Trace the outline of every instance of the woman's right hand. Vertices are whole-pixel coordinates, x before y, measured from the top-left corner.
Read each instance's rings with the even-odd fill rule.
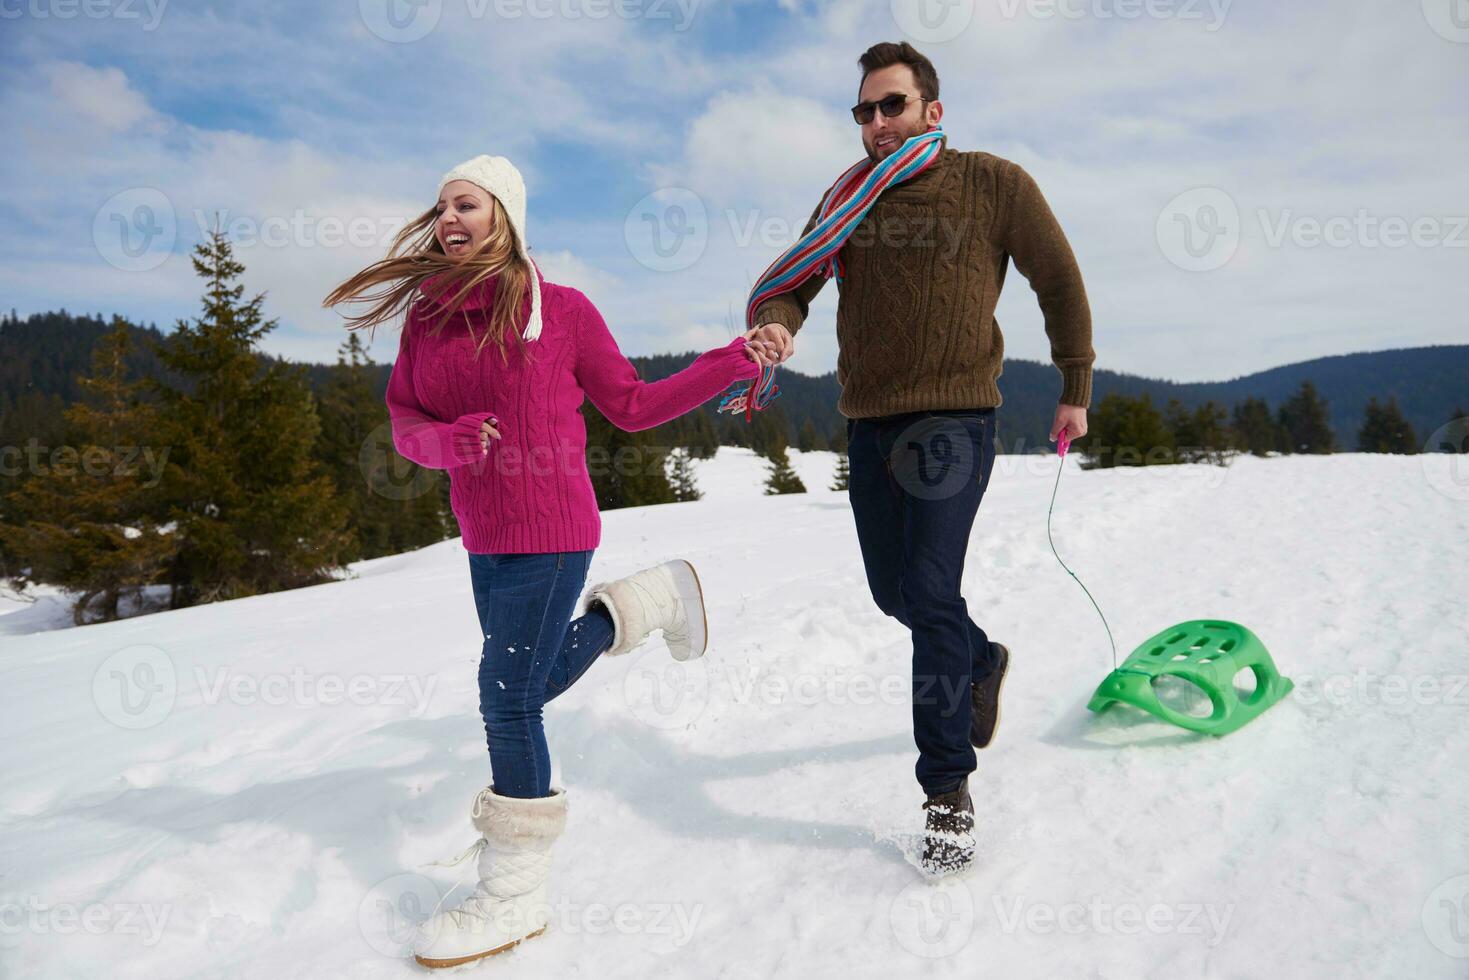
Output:
[[[779,362],[780,358],[773,343],[756,337],[757,329],[752,329],[744,334],[746,341],[744,348],[748,357],[757,364],[763,367],[771,366]]]
[[[770,322],[751,329],[744,334],[745,338],[753,343],[763,344],[766,353],[773,358],[772,363],[782,363],[794,355],[794,340],[787,327],[778,322]]]
[[[502,437],[498,429],[498,418],[491,418],[484,421],[481,427],[479,434],[482,452],[484,455],[488,455],[490,438],[499,439]]]

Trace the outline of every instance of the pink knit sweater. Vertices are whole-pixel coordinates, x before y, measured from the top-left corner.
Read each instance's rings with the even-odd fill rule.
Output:
[[[522,354],[514,337],[507,337],[508,366],[492,340],[476,359],[467,321],[472,316],[478,337],[486,332],[495,279],[483,284],[435,337],[426,332],[441,293],[429,281],[408,314],[386,393],[395,447],[401,455],[423,466],[449,471],[452,504],[466,550],[473,553],[537,553],[594,549],[600,542],[601,521],[586,461],[586,430],[578,410],[587,397],[615,425],[630,432],[650,428],[694,409],[738,380],[757,377],[760,367],[745,353],[742,335],[697,357],[688,368],[662,381],[644,382],[621,352],[598,311],[580,291],[541,280],[543,328],[538,339],[526,342],[529,358]],[[477,434],[484,419],[497,418],[502,439],[491,439],[488,454],[482,452]]]

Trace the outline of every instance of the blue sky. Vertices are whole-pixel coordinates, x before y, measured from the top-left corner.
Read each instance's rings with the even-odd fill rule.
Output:
[[[1221,379],[1313,356],[1469,340],[1469,112],[1469,0],[1267,3],[1224,0],[900,0],[857,3],[767,3],[690,0],[346,0],[322,3],[0,0],[0,164],[8,194],[0,205],[0,308],[116,313],[165,327],[198,311],[199,286],[187,257],[214,211],[225,212],[252,291],[281,322],[266,348],[291,357],[330,361],[344,335],[338,315],[319,306],[331,286],[383,254],[396,224],[432,203],[441,173],[479,152],[510,156],[529,182],[529,244],[548,278],[579,286],[599,305],[626,353],[705,349],[732,337],[748,285],[792,238],[831,179],[862,154],[847,108],[857,89],[856,55],[874,41],[910,39],[938,65],[950,145],[1014,159],[1035,176],[1068,234],[1089,286],[1099,366],[1177,380]],[[1048,360],[1048,347],[1032,292],[1012,269],[998,314],[1009,356]],[[827,286],[799,338],[793,369],[818,374],[835,368],[835,287]],[[372,355],[389,361],[397,340],[380,332]]]

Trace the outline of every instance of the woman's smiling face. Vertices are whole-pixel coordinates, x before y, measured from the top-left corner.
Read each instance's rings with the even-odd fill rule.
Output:
[[[438,217],[435,229],[437,239],[447,256],[458,258],[472,253],[484,243],[492,228],[493,214],[490,195],[476,184],[466,180],[454,180],[445,185],[437,203]]]

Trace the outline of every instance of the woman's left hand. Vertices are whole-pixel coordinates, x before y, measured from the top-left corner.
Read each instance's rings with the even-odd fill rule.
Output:
[[[775,349],[775,345],[769,341],[752,339],[757,331],[758,327],[743,334],[746,339],[745,351],[751,360],[763,367],[779,363],[779,354]]]

